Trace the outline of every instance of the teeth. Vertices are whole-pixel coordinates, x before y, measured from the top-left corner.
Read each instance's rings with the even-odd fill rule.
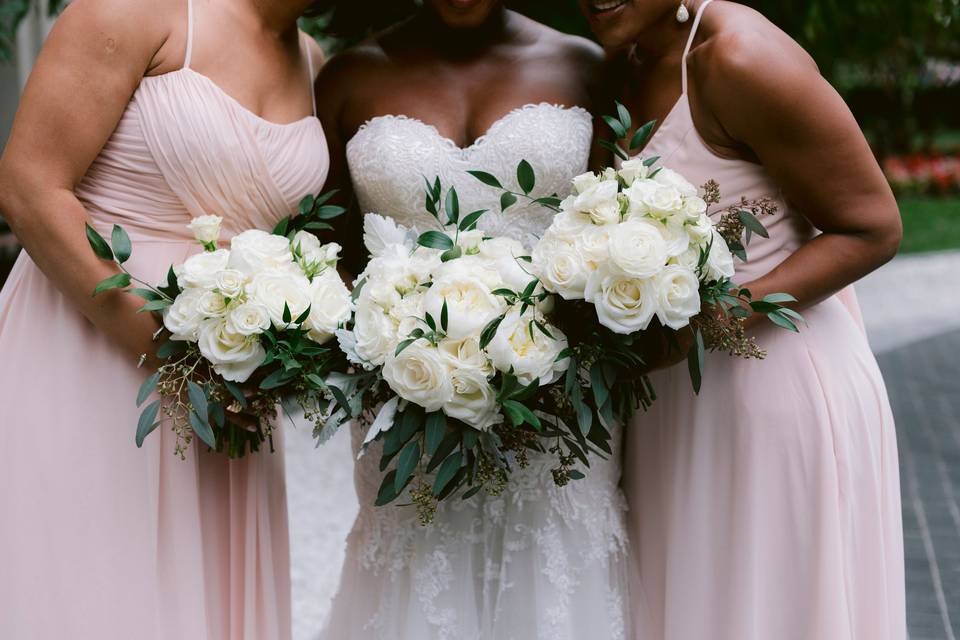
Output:
[[[628,0],[592,0],[592,8],[597,12],[605,12],[619,7],[627,3]]]

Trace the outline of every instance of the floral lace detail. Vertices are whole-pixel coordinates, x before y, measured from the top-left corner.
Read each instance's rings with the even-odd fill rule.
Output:
[[[341,589],[333,605],[332,616],[322,637],[332,640],[583,640],[623,640],[628,626],[626,504],[620,490],[620,441],[615,437],[610,459],[594,458],[585,478],[560,489],[553,482],[551,457],[531,455],[529,467],[514,470],[506,490],[495,498],[482,492],[465,501],[455,497],[441,503],[432,526],[422,527],[403,497],[389,507],[373,507],[381,480],[379,442],[357,460],[355,480],[361,507],[349,542]],[[586,111],[539,103],[516,110],[497,121],[484,136],[463,150],[428,124],[401,116],[374,117],[349,143],[347,153],[356,192],[364,209],[392,216],[400,223],[423,229],[435,223],[423,207],[423,178],[439,175],[446,186],[456,186],[464,212],[488,207],[491,212],[481,227],[488,233],[527,242],[548,227],[553,215],[538,208],[513,207],[499,214],[499,194],[465,173],[469,168],[491,172],[515,190],[515,167],[524,158],[538,170],[536,196],[569,194],[570,179],[586,169],[592,135],[592,120]],[[356,451],[367,430],[361,422],[351,428]]]
[[[593,131],[592,116],[580,107],[569,108],[540,102],[515,109],[496,121],[485,134],[468,147],[458,147],[454,141],[442,135],[436,127],[417,119],[400,115],[386,115],[373,118],[361,127],[347,145],[346,154],[356,194],[363,212],[374,212],[393,217],[399,223],[422,231],[436,224],[424,207],[424,180],[439,177],[445,188],[456,187],[463,208],[490,210],[480,221],[479,228],[492,235],[509,237],[527,243],[549,226],[553,213],[541,207],[519,203],[502,215],[499,208],[499,193],[467,174],[467,170],[481,170],[495,174],[507,188],[519,191],[515,170],[520,160],[527,159],[537,172],[536,197],[567,193],[571,177],[586,171]]]

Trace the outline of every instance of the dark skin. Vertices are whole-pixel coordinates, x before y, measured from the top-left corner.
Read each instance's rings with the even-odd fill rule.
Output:
[[[794,306],[802,310],[831,296],[887,262],[896,254],[903,234],[897,202],[854,117],[836,91],[826,81],[809,55],[794,41],[756,11],[735,3],[715,0],[705,12],[688,60],[689,104],[698,133],[716,154],[763,165],[796,211],[821,232],[771,272],[745,285],[757,298],[775,292],[788,292],[800,301]],[[635,46],[633,59],[622,64],[627,82],[620,87],[619,97],[639,122],[664,120],[681,94],[681,58],[692,25],[676,22],[677,0],[631,0],[611,11],[597,13],[589,0],[579,2],[604,48],[623,55]],[[661,359],[658,366],[667,366],[683,358],[678,354]],[[689,3],[692,16],[702,0]],[[765,321],[757,316],[748,325]]]
[[[327,187],[340,189],[339,199],[345,204],[351,200],[351,188],[344,147],[364,122],[381,115],[405,115],[435,126],[442,134],[463,148],[470,145],[497,121],[516,107],[543,102],[591,108],[590,80],[596,77],[604,57],[601,50],[588,41],[559,33],[504,8],[498,0],[429,0],[422,12],[393,29],[334,58],[324,69],[317,82],[318,104],[331,152],[331,171]],[[338,238],[349,254],[358,252],[360,233],[353,227]]]

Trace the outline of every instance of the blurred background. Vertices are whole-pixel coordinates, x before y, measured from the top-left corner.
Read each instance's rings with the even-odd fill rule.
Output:
[[[899,200],[906,234],[899,257],[857,285],[870,340],[885,375],[897,419],[900,446],[908,592],[908,620],[912,640],[960,640],[960,303],[956,281],[960,268],[960,0],[744,0],[794,37],[814,56],[823,73],[847,101],[866,134]],[[329,526],[330,504],[325,503],[331,479],[318,473],[308,434],[289,451],[295,638],[309,639],[325,617],[336,575],[328,569],[335,560],[312,553],[318,536],[343,535]],[[65,0],[0,0],[0,149],[5,145],[21,91],[39,47]],[[416,10],[417,0],[321,0],[302,25],[332,53]],[[564,31],[590,36],[573,0],[507,0],[513,8]],[[19,249],[0,217],[0,281],[1,285]]]

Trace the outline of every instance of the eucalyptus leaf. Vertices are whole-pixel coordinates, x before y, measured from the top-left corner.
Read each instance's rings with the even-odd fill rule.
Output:
[[[433,496],[439,496],[461,468],[463,455],[459,452],[455,452],[443,461],[437,473],[433,486]]]
[[[441,411],[437,411],[427,415],[425,430],[425,440],[426,454],[432,456],[436,453],[445,436],[447,429],[447,420],[445,414]]]
[[[142,384],[139,389],[136,402],[137,407],[140,407],[152,393],[153,393],[157,386],[160,378],[160,372],[158,371],[147,378]]]
[[[137,447],[142,447],[144,440],[159,424],[157,418],[161,405],[161,400],[156,400],[147,406],[140,415],[135,438]]]
[[[198,384],[191,380],[187,380],[188,392],[188,397],[193,409],[202,420],[209,421],[208,406],[208,401],[206,393]]]
[[[695,342],[688,353],[688,368],[694,390],[697,395],[701,388],[705,361],[705,351],[702,333],[698,330],[695,331]]]
[[[216,449],[216,440],[212,429],[207,421],[200,418],[194,411],[189,412],[189,421],[194,431],[200,439],[212,449]]]
[[[421,453],[419,444],[417,440],[411,440],[404,448],[398,457],[397,468],[397,473],[395,479],[395,492],[399,494],[410,478],[415,470],[420,458]]]

